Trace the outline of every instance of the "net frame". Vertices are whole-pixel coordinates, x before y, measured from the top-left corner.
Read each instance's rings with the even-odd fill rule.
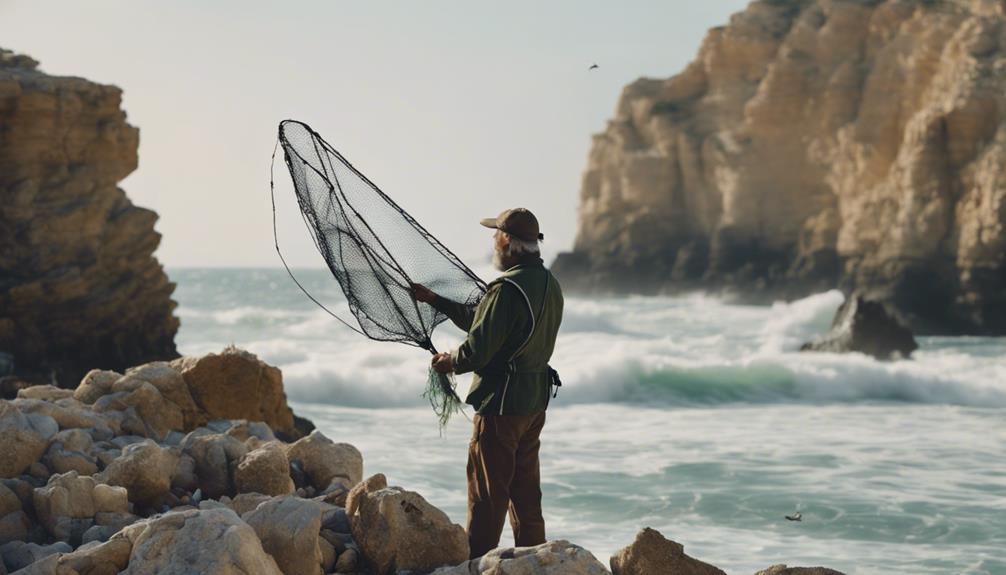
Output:
[[[393,218],[400,218],[407,230],[433,249],[425,256],[439,256],[455,276],[452,280],[471,287],[459,292],[465,305],[477,305],[488,286],[451,251],[305,123],[289,119],[280,122],[270,168],[270,189],[273,213],[273,228],[276,251],[289,275],[305,295],[335,319],[360,334],[378,341],[396,341],[438,353],[431,340],[433,329],[449,317],[435,308],[410,296],[412,280],[408,268],[401,263],[401,246],[390,246],[373,228],[359,206],[353,205],[362,198],[351,198],[347,188],[354,178],[363,185],[362,191],[380,201]],[[298,280],[287,263],[279,247],[276,214],[274,165],[276,152],[282,146],[301,216],[319,253],[342,290],[359,327],[352,325],[315,298]],[[443,425],[463,405],[456,393],[453,376],[435,373],[431,368],[424,397],[428,398]],[[368,282],[378,284],[384,296],[383,317],[374,318],[381,306],[363,299],[358,292],[362,288],[354,284]],[[287,135],[291,129],[301,130],[309,139],[315,156],[309,159]],[[347,246],[357,257],[362,256],[367,268],[350,271],[344,255]],[[327,198],[327,212],[335,221],[321,221],[315,201]],[[337,167],[345,169],[350,177],[349,182],[341,182]],[[327,188],[321,193],[311,189],[311,179]],[[389,286],[399,290],[396,295],[409,294],[407,300],[394,296]],[[394,325],[388,325],[389,317],[394,319]],[[402,308],[410,303],[411,310]]]

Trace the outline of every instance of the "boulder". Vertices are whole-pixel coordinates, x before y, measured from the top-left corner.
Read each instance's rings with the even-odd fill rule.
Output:
[[[31,542],[27,543],[19,541],[15,541],[0,546],[0,556],[8,571],[14,572],[34,564],[47,557],[55,554],[72,552],[73,548],[65,542],[59,542],[48,545],[41,545]],[[47,572],[41,570],[36,572],[40,575]]]
[[[85,375],[74,392],[73,397],[79,401],[86,404],[92,404],[98,399],[104,395],[110,393],[112,385],[122,376],[118,372],[106,370],[93,369]]]
[[[417,493],[403,490],[399,487],[388,487],[384,475],[376,475],[354,488],[346,503],[353,535],[366,562],[377,575],[393,574],[399,571],[429,571],[441,566],[456,565],[467,560],[469,553],[468,539],[463,527],[452,523],[446,514],[429,503]]]
[[[272,496],[252,492],[254,493],[241,493],[229,501],[229,505],[238,515],[243,517],[245,514],[255,509],[260,504],[271,499]],[[221,501],[225,501],[227,498],[221,498]]]
[[[287,456],[290,461],[297,460],[311,485],[318,491],[328,488],[334,479],[342,478],[354,486],[362,480],[363,470],[363,455],[352,445],[345,443],[335,443],[317,430],[287,446]]]
[[[17,398],[35,399],[49,401],[54,401],[74,396],[74,391],[57,387],[55,385],[36,385],[20,389],[17,394]]]
[[[178,408],[182,417],[182,425],[173,429],[186,430],[193,429],[202,423],[202,416],[193,399],[185,380],[179,372],[166,362],[159,361],[149,363],[129,369],[122,378],[113,385],[113,391],[132,388],[136,386],[136,382],[147,382],[154,386],[164,398]]]
[[[247,453],[247,447],[238,439],[224,434],[216,433],[200,428],[187,435],[181,445],[182,452],[193,458],[195,465],[195,474],[198,479],[198,487],[207,498],[215,499],[225,495],[234,495],[234,473],[240,461]]]
[[[587,550],[563,540],[558,540],[531,547],[507,548],[496,548],[483,556],[451,567],[443,567],[433,571],[431,575],[478,575],[484,573],[488,575],[603,575],[608,573],[607,569]],[[667,569],[659,573],[677,575],[677,571]]]
[[[89,453],[93,446],[93,440],[90,434],[83,429],[73,428],[58,433],[52,438],[48,449],[43,459],[43,463],[54,473],[64,473],[73,470],[82,475],[92,475],[98,471],[96,459]]]
[[[47,448],[47,441],[31,423],[27,417],[11,402],[4,400],[0,400],[0,478],[16,477],[26,470],[32,463],[37,462]]]
[[[60,429],[79,428],[87,429],[92,428],[106,432],[111,431],[110,422],[92,411],[90,407],[72,398],[66,398],[53,401],[35,399],[17,398],[13,402],[23,414],[34,414],[51,417],[58,425]]]
[[[137,523],[125,528],[120,534],[132,543],[128,566],[121,575],[144,575],[154,573],[161,575],[187,575],[193,573],[204,575],[278,575],[282,573],[273,558],[264,549],[254,530],[229,509],[191,510],[168,513],[150,520]]]
[[[235,486],[237,493],[255,492],[267,495],[282,495],[292,493],[295,488],[294,483],[289,474],[289,464],[285,449],[280,443],[273,441],[264,444],[259,448],[249,452],[243,457],[237,467],[234,476]]]
[[[280,370],[261,361],[252,353],[230,346],[218,354],[210,354],[200,357],[184,357],[171,362],[171,366],[180,372],[186,383],[189,391],[204,419],[199,424],[215,419],[242,419],[265,422],[273,431],[295,438],[299,436],[295,428],[293,414],[286,401]]]
[[[659,531],[650,528],[646,528],[638,533],[633,543],[616,553],[610,560],[612,575],[656,575],[670,573],[685,575],[726,575],[722,570],[686,555],[683,550],[683,545],[664,538]]]
[[[823,567],[788,567],[784,564],[777,564],[756,573],[755,575],[845,575],[835,570]]]
[[[0,516],[0,545],[13,541],[27,541],[31,532],[32,524],[27,514],[20,509]]]
[[[125,487],[130,501],[144,505],[149,504],[169,491],[173,474],[177,467],[179,455],[175,448],[162,448],[150,439],[127,445],[122,451],[122,455],[116,459],[103,471],[94,477],[99,481],[109,485]]]
[[[127,566],[131,549],[131,545],[128,539],[120,537],[111,540],[106,543],[96,543],[82,546],[75,551],[48,555],[43,559],[18,572],[18,575],[117,575]]]
[[[275,560],[280,569],[287,575],[321,575],[324,557],[319,543],[322,511],[317,503],[289,496],[279,496],[262,503],[241,518],[253,528],[261,541],[263,547]]]
[[[335,573],[348,574],[357,572],[358,566],[358,552],[354,549],[350,548],[341,553],[338,557],[334,567]]]
[[[33,498],[35,513],[39,521],[53,538],[79,544],[83,534],[93,523],[93,517],[97,511],[93,494],[96,484],[92,477],[79,475],[74,470],[64,474],[51,476],[46,486],[35,489]]]
[[[318,543],[322,558],[321,565],[321,569],[323,573],[328,573],[332,572],[336,564],[337,554],[333,544],[324,538],[319,536]]]
[[[180,430],[184,428],[184,419],[182,411],[178,406],[166,399],[154,385],[142,380],[123,377],[114,384],[111,393],[100,398],[93,404],[95,411],[100,412],[118,411],[123,413],[121,427],[123,432],[152,438],[162,441],[172,430]]]

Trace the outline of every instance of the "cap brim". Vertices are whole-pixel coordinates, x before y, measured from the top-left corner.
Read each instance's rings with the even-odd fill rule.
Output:
[[[497,218],[486,218],[481,220],[480,219],[480,224],[485,227],[489,228],[498,229]]]

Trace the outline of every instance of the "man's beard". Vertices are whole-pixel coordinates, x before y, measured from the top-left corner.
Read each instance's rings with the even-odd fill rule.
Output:
[[[494,248],[492,259],[492,264],[495,269],[499,271],[506,271],[507,268],[503,261],[504,255],[499,248]]]

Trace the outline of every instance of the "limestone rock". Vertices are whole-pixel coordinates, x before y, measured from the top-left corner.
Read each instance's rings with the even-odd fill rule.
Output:
[[[81,475],[92,475],[98,471],[97,463],[94,457],[90,455],[90,451],[93,446],[93,440],[90,434],[80,428],[73,428],[57,433],[50,442],[49,447],[43,459],[43,463],[54,473],[62,474],[72,470],[77,472]]]
[[[41,545],[31,542],[14,541],[0,546],[0,556],[7,569],[12,573],[36,563],[49,556],[61,553],[68,553],[73,550],[71,546],[64,542],[59,542],[48,545]],[[40,575],[47,571],[35,571]],[[50,569],[47,573],[53,573]]]
[[[445,567],[435,570],[431,575],[601,575],[608,574],[607,569],[587,550],[563,540],[556,540],[532,547],[510,548],[497,548],[483,556],[452,567]],[[658,572],[664,574],[676,574],[680,572],[668,569]]]
[[[827,568],[821,567],[788,567],[784,564],[772,565],[767,569],[758,572],[754,575],[844,575],[841,572]]]
[[[22,510],[22,504],[16,493],[0,482],[0,517]]]
[[[213,498],[234,494],[234,473],[240,461],[247,454],[247,447],[234,437],[216,433],[203,433],[198,430],[189,434],[183,441],[181,447],[184,453],[192,457],[195,463],[195,473],[198,478],[198,486],[206,497]]]
[[[363,470],[362,454],[352,445],[344,443],[335,443],[317,430],[306,437],[300,439],[287,447],[287,458],[301,462],[302,468],[311,484],[317,490],[323,490],[329,487],[334,478],[345,478],[351,485],[355,485],[362,480]]]
[[[321,527],[321,509],[316,503],[289,496],[279,496],[262,503],[242,517],[245,522],[253,528],[261,541],[263,547],[275,560],[280,569],[287,575],[321,575],[324,559],[319,542],[319,534]]]
[[[92,404],[103,395],[110,393],[112,386],[122,375],[114,371],[93,369],[85,375],[74,392],[73,397],[79,401],[86,404]]]
[[[28,415],[50,416],[58,425],[60,429],[81,428],[87,429],[92,428],[106,432],[111,432],[110,422],[92,411],[89,407],[72,398],[66,398],[53,401],[48,401],[35,399],[19,398],[12,402],[23,413]]]
[[[229,509],[211,509],[168,513],[148,521],[137,523],[124,529],[121,536],[132,542],[128,566],[121,575],[144,575],[150,573],[165,575],[186,575],[190,573],[205,575],[278,575],[282,573],[274,560],[263,548],[254,530]]]
[[[173,474],[177,466],[179,454],[173,449],[161,447],[151,440],[144,441],[127,445],[122,451],[122,455],[116,459],[103,471],[95,476],[98,481],[114,486],[120,486],[126,488],[129,500],[142,504],[148,504],[169,491]]]
[[[72,552],[55,555],[50,555],[41,561],[34,563],[24,570],[18,571],[19,575],[117,575],[127,566],[131,549],[131,544],[127,539],[119,537],[113,539],[106,543],[83,546]]]
[[[356,487],[347,502],[353,537],[357,541],[362,556],[377,575],[392,574],[402,570],[428,571],[443,566],[460,564],[468,559],[469,550],[467,535],[462,527],[451,522],[447,515],[429,503],[417,493],[403,490],[399,487],[387,487],[383,475],[376,475]]]
[[[319,537],[318,542],[319,549],[322,557],[321,564],[321,569],[323,573],[330,573],[334,569],[336,562],[337,554],[332,543],[322,537]]]
[[[17,394],[18,398],[34,399],[52,401],[69,397],[73,397],[74,393],[73,390],[59,388],[52,385],[38,385],[24,388],[19,390]]]
[[[13,541],[24,541],[28,540],[32,525],[28,515],[20,509],[0,516],[0,545]]]
[[[6,278],[0,290],[0,348],[13,354],[18,369],[49,374],[52,370],[63,385],[79,381],[84,373],[97,365],[117,369],[158,358],[169,359],[177,356],[173,339],[179,325],[170,296],[174,287],[153,255],[161,237],[154,229],[156,213],[134,206],[117,184],[137,167],[138,130],[126,122],[119,88],[93,83],[81,78],[48,76],[27,63],[31,60],[2,50],[0,60],[0,164],[0,185],[4,198],[0,210],[0,276]]]
[[[235,485],[237,493],[255,492],[270,495],[282,495],[292,493],[295,489],[293,481],[289,474],[289,464],[284,447],[276,441],[263,444],[260,448],[248,452],[238,464],[234,476]]]
[[[93,494],[96,484],[92,477],[79,475],[74,470],[64,474],[51,476],[45,487],[35,489],[33,498],[35,513],[39,521],[54,538],[67,541],[75,540],[78,544],[85,530],[93,524],[93,518],[97,511]],[[72,521],[76,519],[90,521]]]
[[[610,564],[613,575],[656,575],[666,573],[674,573],[682,575],[726,575],[722,570],[686,555],[681,544],[664,538],[659,532],[650,528],[645,528],[637,534],[635,541],[611,557]]]
[[[164,362],[152,362],[127,370],[123,378],[116,382],[112,389],[132,385],[126,382],[141,381],[152,384],[160,393],[163,397],[179,409],[183,417],[183,425],[176,429],[192,429],[201,423],[201,416],[184,379],[181,374],[168,363]]]
[[[359,559],[358,552],[354,549],[346,549],[343,553],[339,555],[335,564],[334,569],[335,573],[347,574],[357,572]]]
[[[229,346],[219,354],[210,354],[200,357],[184,357],[172,362],[171,366],[181,373],[196,404],[206,420],[221,419],[243,419],[265,422],[274,431],[295,438],[300,436],[294,428],[294,419],[292,411],[287,404],[280,370],[261,361],[254,354]]]
[[[0,478],[14,477],[22,473],[33,463],[37,462],[46,449],[47,442],[31,424],[28,418],[17,409],[12,402],[0,399]]]
[[[95,411],[100,412],[118,411],[123,412],[121,427],[123,432],[152,438],[162,441],[170,431],[184,429],[184,418],[181,409],[163,396],[156,386],[146,381],[124,377],[113,384],[112,392],[96,400],[93,405]]]
[[[605,131],[595,136],[582,179],[576,240],[571,254],[561,254],[551,267],[567,289],[634,292],[726,287],[760,298],[798,297],[836,287],[862,291],[891,305],[915,330],[1006,334],[1006,99],[1006,43],[1002,35],[1006,6],[996,0],[961,0],[955,3],[888,0],[858,2],[758,0],[706,35],[694,61],[672,79],[641,79],[626,86]]]
[[[880,302],[870,300],[858,294],[854,294],[844,302],[835,315],[830,333],[823,338],[803,345],[800,351],[856,352],[860,352],[882,359],[908,358],[918,346],[910,329],[905,326]]]
[[[272,496],[266,495],[259,493],[252,492],[250,493],[241,493],[230,500],[229,505],[239,516],[243,516],[257,507],[263,502],[271,500]],[[227,498],[221,498],[222,502]]]

